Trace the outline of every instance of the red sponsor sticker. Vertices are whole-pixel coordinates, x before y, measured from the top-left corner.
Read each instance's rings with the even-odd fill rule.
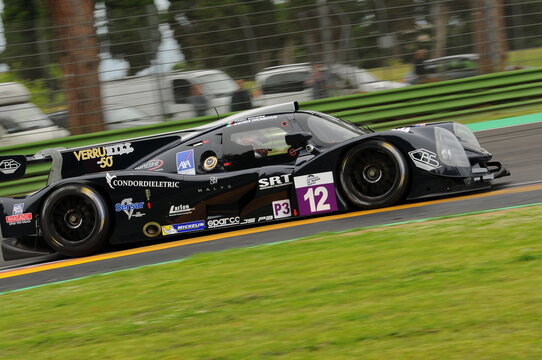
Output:
[[[22,214],[6,216],[6,223],[14,223],[19,222],[28,221],[32,220],[32,213],[25,213],[23,214]]]

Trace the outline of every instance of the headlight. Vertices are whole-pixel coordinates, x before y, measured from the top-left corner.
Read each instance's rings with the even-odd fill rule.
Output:
[[[469,128],[462,124],[458,123],[453,123],[453,126],[454,132],[458,139],[468,145],[475,149],[481,149],[481,147],[476,137],[472,131]]]
[[[464,148],[454,134],[447,130],[439,127],[434,127],[435,133],[437,155],[438,155],[443,164],[456,167],[470,167],[470,163],[465,152]]]

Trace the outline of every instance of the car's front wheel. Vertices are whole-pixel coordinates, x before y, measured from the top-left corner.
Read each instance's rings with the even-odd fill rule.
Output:
[[[356,146],[348,151],[342,162],[340,172],[340,183],[345,196],[354,205],[361,208],[372,208],[388,206],[398,202],[403,198],[408,188],[409,174],[409,169],[404,157],[396,147],[388,142],[381,140],[371,140]]]
[[[42,206],[40,220],[43,237],[52,248],[62,254],[73,257],[85,256],[96,252],[102,248],[106,242],[110,225],[109,211],[105,204],[104,198],[96,191],[88,186],[71,184],[55,190],[49,195]]]

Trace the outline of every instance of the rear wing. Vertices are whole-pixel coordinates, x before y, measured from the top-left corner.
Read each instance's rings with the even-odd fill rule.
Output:
[[[0,181],[7,181],[12,180],[23,177],[26,171],[28,161],[26,156],[22,155],[14,155],[10,156],[0,156]]]
[[[74,148],[51,148],[40,151],[33,155],[10,155],[0,156],[0,182],[13,180],[24,177],[28,166],[43,163],[51,163],[51,168],[49,173],[48,184],[67,178],[105,171],[126,169],[135,163],[165,146],[181,139],[182,133],[177,133],[164,136],[143,138]]]

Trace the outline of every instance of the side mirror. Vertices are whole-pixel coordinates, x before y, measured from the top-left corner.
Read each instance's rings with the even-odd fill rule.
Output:
[[[312,138],[312,134],[305,132],[301,132],[299,133],[289,134],[285,136],[285,140],[286,144],[291,146],[302,145],[306,145],[307,142]]]

